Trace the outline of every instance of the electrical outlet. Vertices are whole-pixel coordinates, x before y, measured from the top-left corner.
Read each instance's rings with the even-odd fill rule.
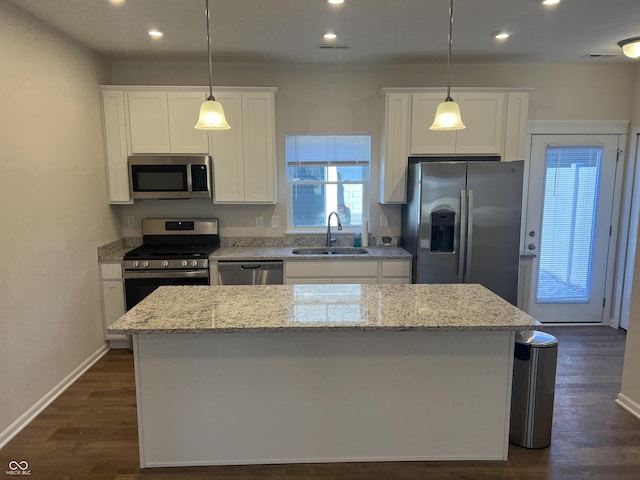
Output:
[[[277,216],[272,216],[271,219],[271,227],[274,228],[279,228],[279,217]]]
[[[256,228],[261,228],[264,226],[263,217],[264,216],[256,216],[255,219],[255,224]]]
[[[134,216],[127,216],[126,219],[127,227],[133,229],[136,227],[136,217]]]
[[[388,227],[388,217],[387,215],[381,214],[380,217],[380,227]]]

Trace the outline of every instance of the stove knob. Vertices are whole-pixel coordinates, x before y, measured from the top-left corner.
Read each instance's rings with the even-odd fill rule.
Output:
[[[162,263],[163,268],[164,267],[168,267],[169,266],[169,262],[166,260],[165,259]]]
[[[144,261],[143,263],[143,267],[149,267],[150,264],[149,261]]]
[[[191,264],[193,267],[197,267],[198,264],[197,260],[192,260]]]
[[[188,264],[187,260],[182,260],[181,264],[183,267],[187,267],[188,265]]]
[[[140,266],[140,262],[136,260],[136,261],[133,262],[133,266],[137,268],[138,267]]]

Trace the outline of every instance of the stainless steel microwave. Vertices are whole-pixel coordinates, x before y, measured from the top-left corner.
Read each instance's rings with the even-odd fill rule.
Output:
[[[131,198],[136,199],[172,199],[211,198],[211,156],[128,156],[129,183]]]

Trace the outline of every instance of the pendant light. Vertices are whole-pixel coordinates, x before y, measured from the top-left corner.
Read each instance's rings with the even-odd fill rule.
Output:
[[[449,17],[448,52],[448,74],[447,95],[444,101],[438,105],[433,124],[429,128],[432,130],[460,130],[466,128],[462,121],[459,106],[452,98],[450,94],[451,86],[451,63],[452,41],[453,13],[453,0],[450,0]]]
[[[226,130],[231,128],[226,120],[222,105],[217,101],[213,95],[212,88],[212,69],[211,46],[210,23],[209,0],[205,0],[205,6],[207,25],[208,59],[209,87],[209,95],[206,101],[202,103],[198,121],[194,128],[206,130]]]

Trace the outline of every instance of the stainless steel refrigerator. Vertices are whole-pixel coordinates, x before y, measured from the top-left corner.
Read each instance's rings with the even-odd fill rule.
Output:
[[[486,160],[469,160],[417,161],[410,159],[408,178],[407,203],[403,205],[401,245],[413,255],[413,283],[480,283],[515,305],[517,300],[523,171],[523,161],[505,162]]]

